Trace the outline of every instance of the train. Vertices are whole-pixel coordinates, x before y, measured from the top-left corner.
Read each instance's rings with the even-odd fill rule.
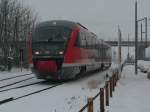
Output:
[[[51,80],[65,80],[72,79],[78,76],[87,72],[98,70],[102,70],[105,67],[109,67],[111,64],[111,46],[98,37],[93,33],[89,31],[86,27],[79,23],[71,21],[65,20],[52,20],[48,21],[42,22],[37,25],[36,26],[32,32],[31,38],[32,66],[33,64],[32,70],[34,74],[35,72],[36,77],[40,79]]]

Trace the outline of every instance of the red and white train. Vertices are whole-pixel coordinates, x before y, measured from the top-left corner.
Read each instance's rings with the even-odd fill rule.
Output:
[[[32,55],[33,71],[36,75],[38,78],[47,79],[64,80],[73,78],[82,73],[90,71],[99,69],[103,69],[103,67],[107,66],[107,67],[111,65],[111,46],[106,43],[102,40],[98,38],[97,37],[94,33],[92,33],[86,28],[80,24],[75,22],[68,21],[62,20],[53,20],[51,21],[43,22],[37,25],[32,34]]]

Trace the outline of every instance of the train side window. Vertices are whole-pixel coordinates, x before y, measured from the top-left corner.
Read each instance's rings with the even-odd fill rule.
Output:
[[[85,47],[86,43],[86,39],[84,33],[80,32],[79,31],[78,35],[75,46],[80,47]]]
[[[81,45],[81,40],[80,33],[78,33],[77,39],[75,45],[76,47],[80,47]]]
[[[81,47],[83,47],[83,49],[86,45],[86,35],[83,33],[81,33]]]
[[[86,35],[86,45],[85,45],[87,49],[89,46],[89,38],[87,33]]]

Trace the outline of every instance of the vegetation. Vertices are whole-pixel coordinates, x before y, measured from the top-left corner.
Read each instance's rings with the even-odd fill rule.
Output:
[[[0,54],[1,60],[0,64],[5,64],[3,65],[7,66],[8,57],[13,57],[14,61],[16,65],[19,65],[19,54],[20,49],[24,49],[24,50],[27,54],[27,49],[26,42],[27,42],[32,29],[35,25],[37,20],[37,14],[33,13],[33,12],[30,7],[25,6],[18,1],[16,0],[0,0]],[[26,61],[25,63],[27,63]]]

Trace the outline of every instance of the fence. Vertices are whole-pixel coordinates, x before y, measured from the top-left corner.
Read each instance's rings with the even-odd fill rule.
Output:
[[[87,100],[87,104],[80,109],[79,112],[83,112],[87,107],[87,112],[93,112],[94,108],[93,107],[93,103],[95,99],[99,96],[100,96],[100,112],[105,112],[105,105],[108,106],[109,106],[109,97],[112,97],[113,96],[112,93],[115,89],[115,87],[117,83],[118,79],[119,81],[119,76],[117,71],[116,73],[113,74],[108,81],[106,81],[105,85],[102,89],[101,87],[100,90],[94,97],[89,97]]]

